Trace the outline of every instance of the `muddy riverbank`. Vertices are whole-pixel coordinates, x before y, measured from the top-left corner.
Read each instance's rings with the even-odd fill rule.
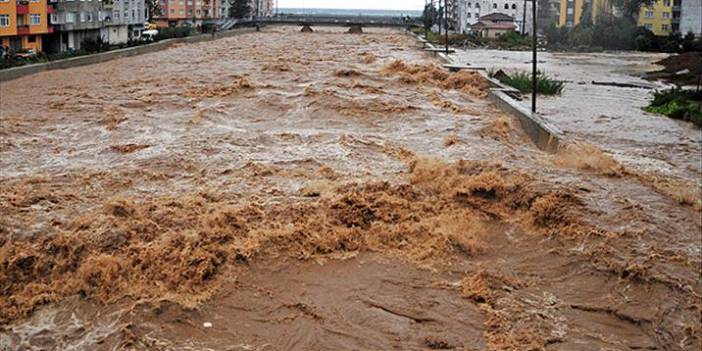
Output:
[[[535,148],[513,120],[486,100],[486,83],[478,74],[444,72],[406,34],[374,28],[359,36],[334,27],[301,34],[296,28],[276,27],[248,34],[85,67],[42,73],[0,85],[0,212],[0,349],[299,350],[346,349],[580,350],[693,349],[701,346],[700,312],[702,239],[698,189],[676,188],[676,177],[645,178],[594,147],[582,146],[551,156]]]

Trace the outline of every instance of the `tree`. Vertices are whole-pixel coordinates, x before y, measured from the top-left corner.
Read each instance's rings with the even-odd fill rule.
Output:
[[[249,0],[229,0],[230,5],[229,10],[228,16],[232,18],[238,19],[247,18],[251,15],[252,9]]]
[[[145,6],[148,11],[148,16],[147,21],[151,21],[153,18],[158,17],[162,15],[162,10],[160,4],[158,0],[145,0]]]
[[[437,11],[433,4],[433,1],[432,3],[426,4],[422,16],[422,21],[424,25],[425,28],[429,29],[436,23]]]
[[[657,0],[612,0],[612,5],[620,9],[626,18],[634,20],[638,17],[640,10],[642,6],[650,6],[654,4]]]

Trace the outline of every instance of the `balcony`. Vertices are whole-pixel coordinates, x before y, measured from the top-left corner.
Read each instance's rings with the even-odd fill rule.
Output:
[[[18,2],[16,6],[16,11],[17,15],[24,15],[29,13],[29,5],[27,4],[21,4]]]
[[[17,35],[26,35],[30,34],[30,32],[29,25],[22,25],[18,24],[17,27]]]

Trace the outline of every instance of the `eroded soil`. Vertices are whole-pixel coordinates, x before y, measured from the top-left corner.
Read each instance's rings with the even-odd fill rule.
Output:
[[[74,69],[46,72],[0,85],[0,170],[0,349],[321,350],[325,349],[606,350],[654,349],[690,350],[702,347],[700,188],[661,177],[644,176],[589,145],[575,144],[552,156],[535,149],[514,121],[486,100],[486,83],[478,74],[444,72],[406,35],[385,29],[350,35],[341,28],[299,34],[297,29],[280,27],[205,43],[182,45],[160,52]]]

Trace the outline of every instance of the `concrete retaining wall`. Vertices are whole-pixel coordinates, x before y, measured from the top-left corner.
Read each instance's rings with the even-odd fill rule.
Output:
[[[558,151],[560,145],[563,141],[563,134],[554,126],[549,123],[538,114],[532,114],[530,110],[519,104],[516,100],[511,97],[521,93],[517,90],[487,76],[487,72],[479,71],[488,81],[491,86],[488,93],[488,97],[502,110],[511,114],[519,121],[523,129],[533,142],[538,148],[547,152],[554,153]],[[449,63],[453,63],[451,57],[441,53],[437,56],[443,61]],[[414,33],[408,32],[417,39],[420,37]],[[432,44],[427,45],[433,48]]]
[[[181,38],[168,39],[154,43],[133,47],[115,50],[94,54],[29,65],[0,70],[0,82],[3,82],[15,79],[28,75],[49,70],[64,69],[99,63],[121,58],[144,54],[159,51],[167,48],[176,43],[195,43],[217,39],[254,31],[254,28],[242,28],[216,33],[214,37],[212,34],[205,34]]]

